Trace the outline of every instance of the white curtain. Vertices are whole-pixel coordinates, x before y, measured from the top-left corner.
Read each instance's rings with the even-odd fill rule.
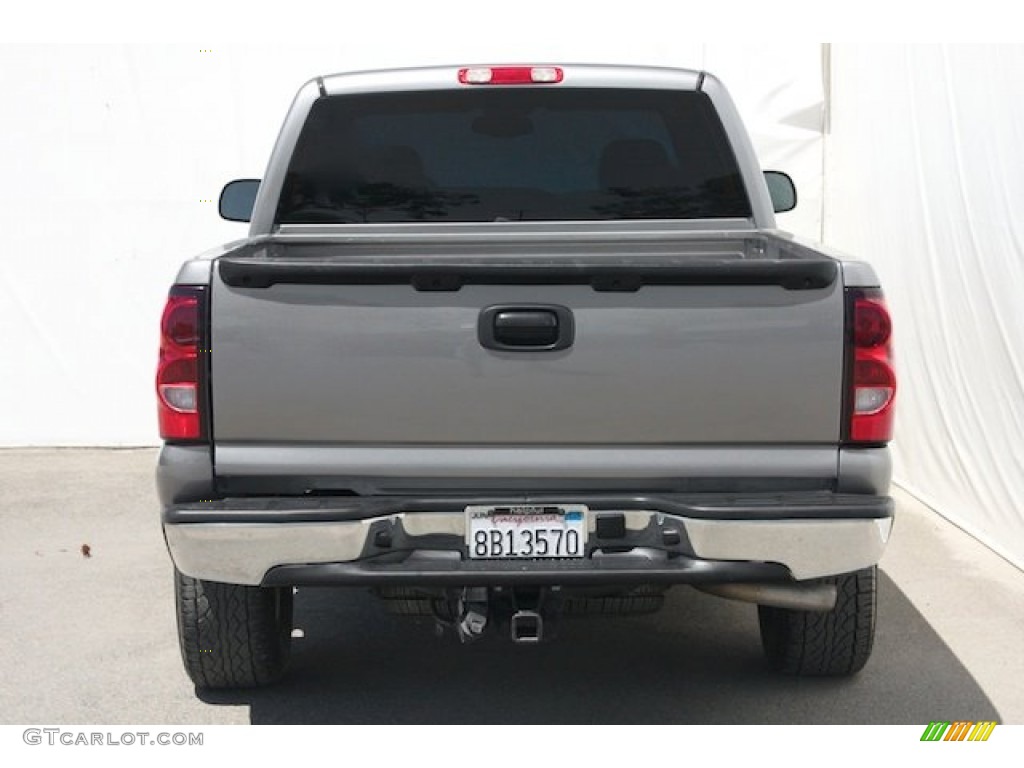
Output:
[[[873,263],[879,272],[894,316],[899,387],[896,448],[896,482],[1017,565],[1024,568],[1024,308],[1024,46],[885,46],[837,45],[832,48],[831,129],[826,141],[825,241]]]

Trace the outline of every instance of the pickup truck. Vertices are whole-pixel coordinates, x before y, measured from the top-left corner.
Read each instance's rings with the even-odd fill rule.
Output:
[[[771,668],[797,675],[849,675],[861,669],[872,651],[876,609],[876,566],[891,531],[890,454],[895,389],[890,317],[872,268],[776,229],[774,213],[794,207],[797,195],[788,175],[762,171],[736,109],[718,78],[703,72],[637,66],[435,66],[319,77],[302,86],[287,115],[263,179],[231,182],[221,192],[220,215],[249,223],[248,237],[188,261],[180,269],[163,313],[156,385],[162,446],[156,474],[163,530],[175,571],[179,640],[186,670],[198,689],[271,684],[287,669],[295,589],[325,585],[371,590],[389,611],[429,617],[464,643],[496,630],[525,645],[550,638],[560,618],[656,611],[674,584],[757,605],[762,649]]]

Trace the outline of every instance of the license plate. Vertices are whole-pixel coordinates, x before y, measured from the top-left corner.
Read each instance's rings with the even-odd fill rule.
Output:
[[[586,507],[582,505],[524,505],[520,506],[471,506],[466,508],[466,542],[471,559],[529,559],[580,558],[584,556],[587,532]]]

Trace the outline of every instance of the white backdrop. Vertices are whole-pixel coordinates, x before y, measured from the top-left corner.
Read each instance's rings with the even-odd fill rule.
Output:
[[[880,273],[894,317],[900,390],[897,409],[896,476],[901,485],[1018,565],[1024,568],[1024,446],[1024,112],[1024,46],[834,46],[830,134],[827,139],[825,240],[870,261]]]

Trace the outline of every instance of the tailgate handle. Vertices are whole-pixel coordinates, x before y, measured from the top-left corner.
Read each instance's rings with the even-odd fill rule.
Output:
[[[568,348],[573,343],[574,325],[572,313],[568,308],[555,305],[502,305],[485,308],[481,313],[478,328],[479,342],[486,348],[505,351],[552,351]]]

